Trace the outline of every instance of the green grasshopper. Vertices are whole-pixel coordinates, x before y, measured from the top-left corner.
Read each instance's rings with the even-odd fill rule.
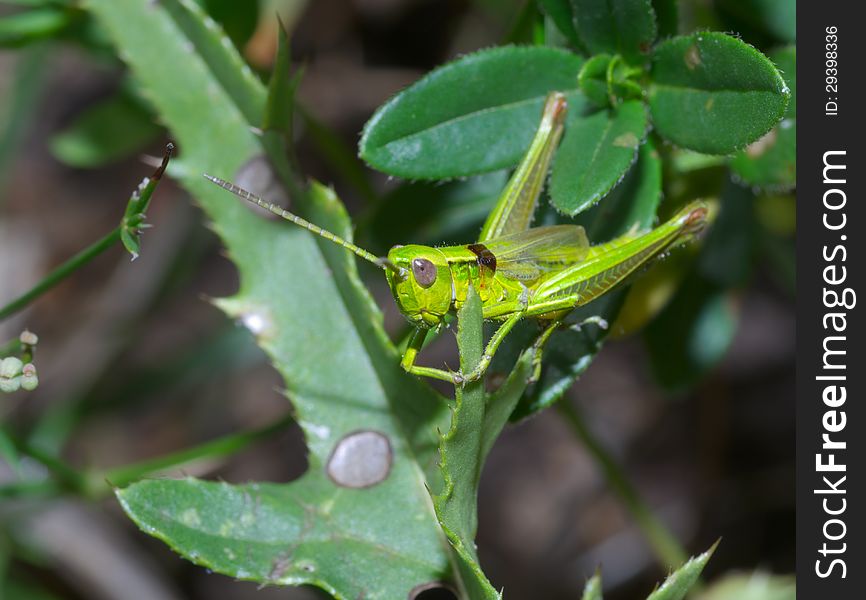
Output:
[[[571,311],[606,293],[651,260],[692,239],[708,223],[708,208],[700,201],[689,204],[668,221],[649,231],[630,232],[600,245],[590,246],[582,226],[562,225],[529,228],[554,153],[562,133],[567,106],[564,94],[553,92],[547,98],[538,129],[523,160],[516,169],[474,244],[443,247],[395,245],[383,259],[225,180],[208,175],[204,176],[232,193],[345,248],[383,269],[399,310],[415,328],[400,364],[408,373],[463,384],[481,378],[503,340],[520,320],[531,317],[547,324],[535,342],[531,382],[539,378],[543,346]],[[441,326],[447,314],[457,311],[465,301],[471,285],[480,296],[484,319],[502,322],[487,344],[481,360],[470,373],[458,373],[414,364],[430,330]],[[594,322],[606,326],[600,318]]]

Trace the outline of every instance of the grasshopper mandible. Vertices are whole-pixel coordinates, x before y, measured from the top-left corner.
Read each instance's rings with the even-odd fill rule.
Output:
[[[686,205],[673,218],[649,231],[631,232],[599,245],[591,246],[581,225],[559,225],[531,228],[531,221],[554,153],[562,133],[567,107],[565,95],[555,92],[547,97],[538,129],[523,160],[516,169],[491,214],[487,218],[477,242],[463,246],[433,247],[418,245],[395,245],[383,259],[229,182],[209,175],[204,176],[224,189],[349,250],[383,269],[399,310],[415,328],[400,364],[409,373],[443,380],[459,385],[481,378],[503,340],[521,319],[534,318],[547,324],[535,342],[531,382],[539,378],[543,346],[572,310],[610,291],[638,269],[675,246],[689,242],[708,222],[708,209],[700,200]],[[429,330],[440,327],[446,315],[460,309],[472,285],[481,298],[484,319],[502,322],[487,344],[481,360],[470,373],[458,373],[414,364]]]

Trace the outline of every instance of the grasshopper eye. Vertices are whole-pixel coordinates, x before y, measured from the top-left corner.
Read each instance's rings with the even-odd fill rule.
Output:
[[[412,269],[415,279],[420,286],[424,288],[428,288],[435,282],[437,275],[436,269],[432,262],[427,259],[421,258],[412,260]]]

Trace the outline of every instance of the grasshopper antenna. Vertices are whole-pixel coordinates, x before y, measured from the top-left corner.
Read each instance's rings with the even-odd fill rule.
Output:
[[[204,173],[205,178],[239,197],[259,206],[280,217],[296,224],[319,236],[345,248],[362,258],[385,270],[391,270],[398,273],[402,271],[385,258],[381,258],[322,228],[272,203],[267,202],[258,196],[230,182]]]

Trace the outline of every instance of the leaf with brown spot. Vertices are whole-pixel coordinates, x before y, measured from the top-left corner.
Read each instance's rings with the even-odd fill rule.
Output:
[[[125,0],[87,0],[87,6],[127,62],[145,94],[184,151],[184,173],[179,181],[203,207],[241,275],[238,294],[218,303],[224,310],[253,329],[265,328],[258,340],[283,378],[309,448],[309,471],[293,483],[232,485],[191,479],[142,481],[116,492],[122,507],[144,532],[160,539],[192,562],[234,578],[283,585],[313,584],[338,597],[406,598],[414,586],[430,581],[454,579],[448,548],[431,506],[426,486],[439,487],[435,430],[447,427],[443,400],[428,387],[400,370],[399,355],[382,330],[382,317],[358,278],[354,257],[288,223],[264,219],[201,176],[204,171],[230,178],[252,157],[265,153],[271,165],[281,165],[280,147],[265,143],[250,130],[261,123],[267,93],[255,77],[242,71],[243,61],[191,0]],[[324,466],[337,441],[359,429],[376,431],[387,437],[396,458],[384,481],[362,489],[344,489],[329,479]],[[351,238],[351,226],[344,208],[331,190],[314,182],[305,196],[292,198],[306,217],[342,236]]]

